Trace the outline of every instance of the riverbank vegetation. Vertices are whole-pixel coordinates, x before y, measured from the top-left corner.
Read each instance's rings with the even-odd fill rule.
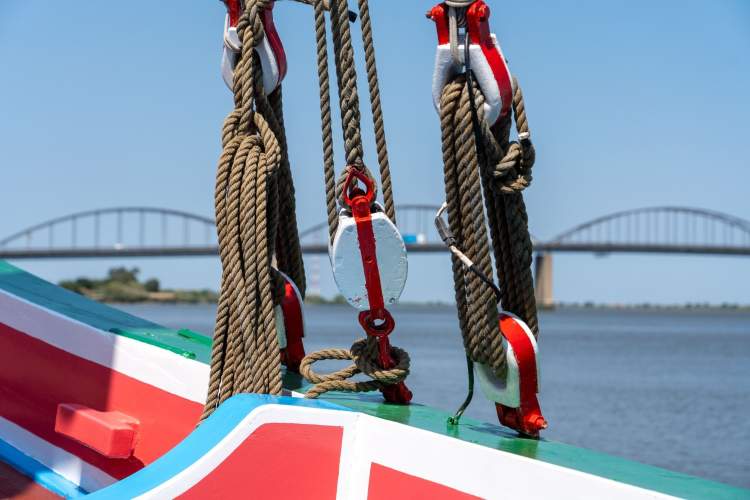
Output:
[[[184,290],[162,289],[158,279],[151,278],[142,282],[138,280],[139,268],[132,268],[119,267],[110,269],[106,278],[102,279],[94,279],[86,277],[81,277],[74,280],[67,280],[60,282],[59,286],[101,302],[133,303],[144,302],[185,303],[201,303],[216,302],[218,298],[216,292],[207,289],[199,290]]]

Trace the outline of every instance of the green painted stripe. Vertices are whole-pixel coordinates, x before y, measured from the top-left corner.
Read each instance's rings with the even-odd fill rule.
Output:
[[[379,394],[360,395],[328,393],[325,399],[363,413],[485,446],[668,494],[685,498],[750,499],[750,491],[686,475],[608,455],[552,441],[524,439],[495,425],[463,417],[459,426],[448,426],[447,421],[450,413],[417,404],[406,406],[384,404]],[[207,337],[189,330],[170,330],[60,288],[0,260],[0,288],[34,303],[100,329],[141,341],[205,363],[209,363],[211,340]],[[289,373],[284,376],[284,387],[293,390],[304,390],[306,384],[298,375]]]
[[[361,394],[327,393],[323,399],[366,414],[444,435],[491,448],[538,460],[666,494],[686,498],[717,499],[750,499],[750,491],[610,455],[552,441],[522,438],[500,426],[463,417],[458,426],[451,426],[447,422],[451,414],[441,410],[417,404],[405,406],[384,403],[379,393]],[[298,374],[288,373],[284,375],[284,387],[303,392],[310,386]],[[490,404],[485,401],[478,401],[474,404]]]
[[[101,330],[110,332],[147,343],[205,363],[210,363],[211,340],[201,335],[187,330],[174,331],[108,306],[59,287],[22,270],[0,259],[0,289],[40,306]]]

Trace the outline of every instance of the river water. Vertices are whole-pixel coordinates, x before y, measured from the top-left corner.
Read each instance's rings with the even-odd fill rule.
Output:
[[[750,488],[750,313],[733,311],[581,310],[568,309],[541,313],[541,406],[550,426],[544,437],[735,485]],[[418,402],[452,411],[462,402],[466,387],[466,368],[454,307],[398,306],[394,311],[398,326],[391,341],[411,353],[412,369],[408,382]],[[360,334],[354,311],[347,306],[306,306],[307,337],[305,341],[307,352],[326,347],[348,347]],[[159,305],[145,304],[118,307],[166,326],[188,328],[205,333],[212,332],[214,307],[209,305]],[[494,408],[478,391],[466,415],[485,421],[496,422]]]

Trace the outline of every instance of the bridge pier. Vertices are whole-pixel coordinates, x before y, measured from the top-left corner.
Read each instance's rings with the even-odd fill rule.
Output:
[[[553,265],[552,254],[548,252],[540,252],[535,255],[535,296],[538,308],[550,308],[554,306],[553,287]]]

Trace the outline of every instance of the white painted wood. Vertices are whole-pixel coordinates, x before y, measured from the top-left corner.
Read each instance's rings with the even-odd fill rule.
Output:
[[[62,350],[119,372],[140,381],[192,401],[204,403],[207,392],[209,373],[209,365],[189,359],[164,349],[136,340],[103,331],[33,303],[0,289],[0,317],[4,324]]]
[[[89,492],[114,484],[117,480],[100,469],[82,460],[76,456],[52,444],[6,419],[0,417],[0,439],[22,452],[69,481]]]
[[[237,32],[236,27],[229,27],[229,17],[227,14],[225,18],[224,35],[224,44],[221,62],[221,71],[224,82],[231,91],[233,89],[234,71],[238,60],[242,45]],[[267,95],[270,95],[278,86],[281,80],[280,73],[276,57],[270,44],[267,37],[264,37],[255,49],[261,63],[264,89]]]
[[[486,121],[491,124],[495,123],[499,117],[502,109],[502,100],[498,84],[490,66],[479,45],[473,42],[469,48],[472,72],[485,98],[484,109],[484,116]],[[434,108],[439,112],[442,93],[447,82],[458,74],[464,71],[463,66],[459,68],[454,64],[449,44],[437,45],[435,59],[432,88]],[[465,58],[464,34],[459,34],[458,53],[462,66]],[[492,33],[492,38],[496,48],[502,60],[506,61],[496,37]]]
[[[335,281],[340,292],[353,307],[361,311],[370,310],[366,287],[362,260],[357,233],[356,223],[353,217],[342,211],[339,216],[338,228],[329,252]],[[408,264],[405,244],[397,228],[383,212],[377,212],[372,215],[372,225],[376,243],[376,253],[384,303],[386,307],[396,304],[405,286],[408,273]]]
[[[344,430],[343,448],[340,463],[337,499],[367,499],[370,465],[375,463],[470,494],[489,499],[502,498],[546,499],[550,498],[613,499],[673,498],[667,495],[571,469],[505,452],[359,413],[305,407],[269,404],[253,410],[206,455],[162,484],[139,497],[143,499],[172,498],[188,490],[218,466],[258,428],[265,423],[285,423],[341,426]]]

